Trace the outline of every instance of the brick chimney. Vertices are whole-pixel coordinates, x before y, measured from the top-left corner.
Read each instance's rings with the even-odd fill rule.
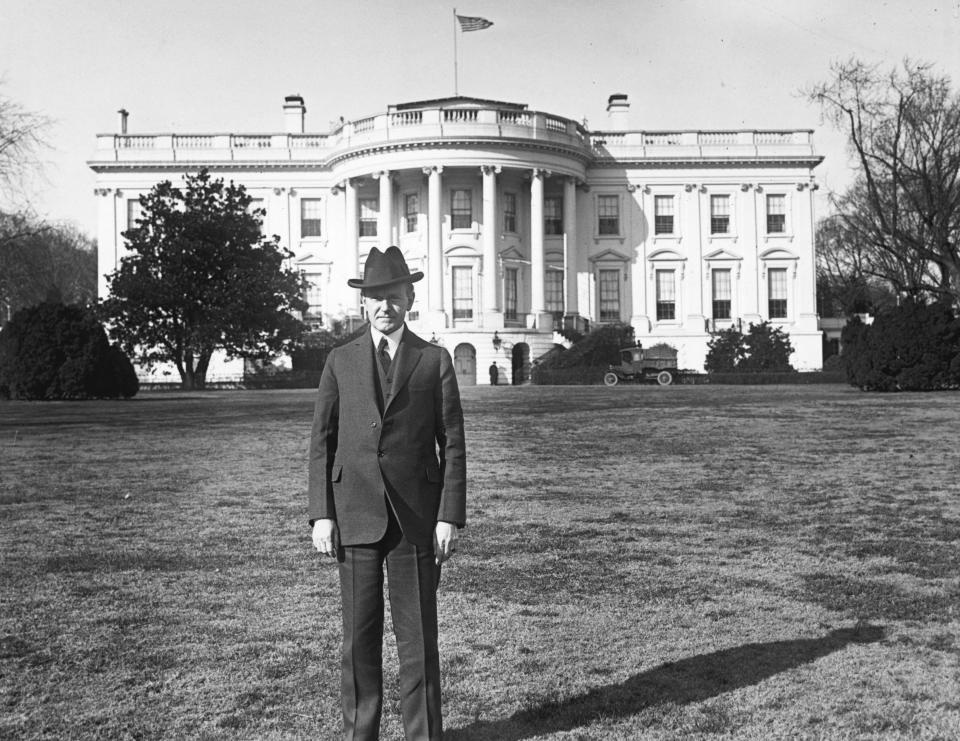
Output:
[[[630,128],[629,113],[630,106],[627,94],[611,94],[608,99],[607,111],[608,117],[607,126],[609,130],[618,131],[625,131]]]
[[[118,111],[119,117],[120,135],[126,135],[128,130],[128,120],[129,112],[122,108]]]
[[[306,110],[303,98],[298,94],[285,96],[283,105],[285,128],[286,133],[302,134],[305,130],[305,116]]]

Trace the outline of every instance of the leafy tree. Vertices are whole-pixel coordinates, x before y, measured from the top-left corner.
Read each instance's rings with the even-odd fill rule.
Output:
[[[262,360],[291,349],[304,328],[293,312],[305,310],[303,280],[299,273],[283,264],[293,253],[280,247],[278,236],[267,238],[261,232],[262,209],[250,211],[251,198],[242,185],[226,184],[205,171],[185,175],[185,188],[178,188],[168,181],[160,183],[140,199],[143,214],[135,227],[124,232],[130,252],[108,278],[111,294],[101,306],[111,325],[111,332],[125,350],[146,364],[168,361],[176,366],[184,388],[204,388],[209,363],[215,350],[221,349],[231,356]]]
[[[844,352],[842,356],[848,381],[863,390],[882,391],[923,391],[960,388],[960,321],[951,307],[944,302],[929,304],[908,299],[900,306],[888,308],[877,314],[872,324],[868,325],[855,318],[845,326],[842,337]]]
[[[788,336],[781,328],[771,326],[768,321],[757,324],[751,324],[746,334],[733,327],[713,333],[708,345],[705,367],[708,373],[730,373],[789,372],[794,370],[788,361],[793,349]]]
[[[41,223],[22,214],[0,214],[0,324],[21,308],[37,305],[53,292],[68,304],[91,305],[96,299],[97,266],[96,247],[94,242],[72,226]]]
[[[960,97],[952,91],[949,77],[935,75],[929,65],[910,62],[886,74],[853,58],[832,68],[832,79],[806,92],[811,100],[820,104],[823,112],[836,127],[847,134],[858,177],[848,192],[831,197],[849,239],[843,241],[847,259],[856,266],[853,276],[877,279],[889,285],[898,295],[960,302]]]
[[[635,345],[634,331],[631,325],[616,323],[602,326],[585,335],[568,349],[559,348],[556,352],[551,351],[538,360],[538,364],[548,368],[594,367],[619,363],[619,349]]]
[[[0,332],[0,395],[21,399],[75,399],[105,397],[132,397],[140,387],[132,364],[117,346],[109,344],[106,333],[91,309],[54,302],[44,303],[18,311]]]

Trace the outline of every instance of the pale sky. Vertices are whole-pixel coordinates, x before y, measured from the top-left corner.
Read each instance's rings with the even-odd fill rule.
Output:
[[[284,95],[299,93],[306,99],[308,132],[325,132],[340,115],[352,120],[385,110],[389,104],[448,96],[454,93],[454,12],[487,18],[495,24],[489,29],[460,35],[459,93],[465,95],[514,102],[604,129],[608,94],[629,95],[632,129],[814,128],[815,147],[828,159],[815,171],[824,193],[850,182],[843,139],[821,122],[819,110],[797,92],[829,77],[830,63],[854,56],[889,67],[907,57],[930,62],[960,85],[960,0],[455,0],[163,0],[0,0],[0,72],[3,95],[53,119],[45,178],[33,184],[32,203],[41,216],[70,222],[95,235],[94,176],[85,163],[93,151],[95,134],[118,132],[117,109],[130,111],[129,133],[280,133]]]

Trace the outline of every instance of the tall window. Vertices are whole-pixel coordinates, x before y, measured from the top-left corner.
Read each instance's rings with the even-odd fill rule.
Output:
[[[136,198],[127,200],[127,229],[133,229],[137,227],[136,220],[142,217],[142,207],[138,198]]]
[[[600,300],[599,317],[601,322],[612,322],[620,320],[620,270],[599,270],[599,296]]]
[[[453,320],[469,320],[473,318],[473,291],[472,268],[468,266],[453,266],[452,272]]]
[[[451,225],[451,229],[470,229],[473,223],[472,214],[471,191],[467,190],[452,190]]]
[[[405,220],[407,233],[416,232],[419,212],[419,199],[417,193],[412,193],[405,196]]]
[[[598,216],[598,234],[603,235],[618,235],[620,232],[619,219],[619,197],[615,195],[599,195],[597,200]]]
[[[517,233],[517,197],[515,193],[503,193],[503,228],[504,232]]]
[[[767,195],[766,200],[767,216],[766,214],[767,226],[767,233],[785,233],[786,229],[785,219],[786,219],[785,195]]]
[[[321,199],[309,199],[305,198],[300,201],[301,209],[301,237],[322,237],[321,230],[322,203]]]
[[[655,234],[674,234],[674,196],[655,196],[654,205],[654,214],[655,218],[654,231]]]
[[[727,195],[711,195],[710,199],[711,219],[711,234],[727,234],[730,230],[730,197]]]
[[[518,268],[506,268],[504,276],[504,317],[506,321],[517,321],[518,273]]]
[[[731,279],[731,273],[730,269],[714,269],[712,272],[712,315],[715,320],[720,319],[725,320],[731,318],[731,296],[732,292]]]
[[[360,213],[359,220],[359,237],[373,237],[377,236],[377,224],[379,209],[379,203],[378,199],[359,199],[359,206]]]
[[[322,304],[321,285],[322,275],[318,273],[305,273],[304,277],[307,283],[304,295],[304,299],[308,305],[306,313],[308,316],[317,317],[321,316]]]
[[[548,197],[544,199],[544,235],[559,235],[563,233],[562,199],[557,197]]]
[[[546,311],[550,312],[556,320],[562,319],[563,313],[563,274],[562,270],[548,267],[545,274],[545,305]]]
[[[768,276],[768,314],[770,319],[782,319],[787,318],[787,270],[784,268],[771,268],[767,270]]]
[[[656,270],[656,316],[658,321],[671,321],[676,319],[675,270]]]
[[[260,198],[252,198],[247,208],[248,213],[255,215],[260,222],[261,234],[263,231],[266,217],[264,213],[256,213],[264,210],[264,199]]]

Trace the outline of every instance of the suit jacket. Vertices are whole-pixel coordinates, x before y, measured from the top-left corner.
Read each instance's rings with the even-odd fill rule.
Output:
[[[333,350],[327,359],[319,385],[309,452],[309,520],[328,518],[337,520],[343,546],[377,542],[385,533],[388,522],[386,494],[406,539],[417,545],[431,547],[437,520],[465,525],[466,476],[463,419],[456,377],[450,355],[444,348],[428,343],[406,328],[391,367],[392,383],[383,392],[382,406],[378,398],[378,369],[370,333]]]

